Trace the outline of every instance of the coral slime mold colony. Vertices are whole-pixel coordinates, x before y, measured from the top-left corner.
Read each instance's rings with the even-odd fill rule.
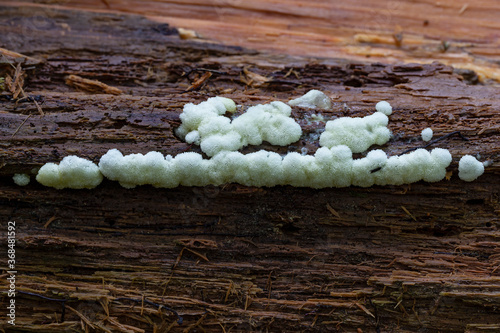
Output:
[[[360,118],[342,117],[328,121],[319,139],[320,148],[312,155],[291,152],[284,156],[274,152],[263,150],[243,155],[239,150],[248,145],[260,145],[265,141],[273,145],[286,146],[299,140],[302,135],[302,128],[291,116],[291,105],[305,108],[330,110],[332,106],[329,97],[320,91],[312,90],[303,96],[285,103],[278,101],[249,107],[246,112],[232,120],[223,115],[237,111],[235,101],[224,97],[213,97],[197,105],[190,103],[186,104],[180,117],[182,123],[175,133],[188,143],[199,145],[202,151],[211,158],[206,159],[200,154],[193,152],[185,152],[174,157],[153,151],[146,154],[136,154],[124,155],[116,149],[112,149],[102,156],[98,164],[76,156],[66,156],[59,164],[48,163],[41,167],[36,178],[41,184],[59,189],[66,188],[93,188],[99,185],[104,177],[118,182],[126,188],[149,184],[156,187],[171,188],[181,185],[190,186],[220,185],[233,182],[250,186],[265,186],[288,185],[312,188],[385,185],[398,185],[420,181],[434,182],[442,180],[452,159],[448,150],[437,148],[430,151],[421,149],[399,156],[388,156],[381,149],[369,150],[365,157],[354,159],[352,153],[364,153],[374,145],[384,145],[391,139],[391,132],[387,127],[392,110],[391,104],[384,101],[377,103],[373,114]],[[466,181],[472,181],[485,171],[483,164],[470,155],[460,161],[459,176]],[[432,138],[432,130],[426,129],[421,133],[424,140]]]

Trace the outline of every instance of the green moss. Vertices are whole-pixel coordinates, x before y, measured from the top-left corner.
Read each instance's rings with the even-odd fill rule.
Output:
[[[4,78],[2,77],[0,77],[0,91],[3,91],[4,89]]]

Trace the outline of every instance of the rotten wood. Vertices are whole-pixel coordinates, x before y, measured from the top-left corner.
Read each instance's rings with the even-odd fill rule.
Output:
[[[477,85],[444,64],[383,64],[325,58],[317,59],[265,54],[241,48],[179,38],[176,29],[140,16],[70,10],[45,6],[30,7],[2,5],[0,9],[0,43],[16,53],[43,60],[29,65],[16,56],[0,69],[0,76],[18,65],[26,72],[24,90],[29,98],[17,100],[9,90],[0,93],[0,225],[4,231],[8,220],[16,220],[17,289],[16,330],[38,332],[88,331],[173,332],[268,331],[457,332],[494,332],[499,330],[500,282],[500,164],[499,88],[493,85]],[[174,155],[195,148],[177,139],[174,134],[183,105],[220,94],[232,98],[239,104],[248,105],[298,97],[314,87],[332,96],[334,110],[322,113],[326,119],[347,115],[360,117],[373,112],[376,101],[387,100],[395,107],[389,126],[395,136],[383,149],[393,156],[421,144],[420,130],[432,126],[436,137],[459,130],[469,141],[453,137],[436,143],[454,154],[449,181],[398,186],[314,190],[289,187],[255,188],[229,184],[219,187],[158,189],[146,185],[129,191],[108,180],[93,190],[53,190],[33,182],[20,188],[10,179],[14,173],[28,173],[47,162],[55,162],[72,153],[95,161],[110,148],[119,148],[126,154],[156,150]],[[283,153],[307,147],[312,154],[318,143],[310,138],[323,125],[308,121],[314,111],[298,108],[292,112],[304,129],[304,138],[289,148],[262,146]],[[481,159],[494,162],[476,182],[466,183],[457,178],[457,161],[463,154],[481,155]],[[121,95],[82,93],[64,83],[68,74],[90,78],[121,90]],[[184,74],[199,68],[218,71],[192,91],[185,92],[194,83]],[[261,85],[252,85],[247,74],[269,79]],[[39,114],[34,100],[41,104],[45,114]],[[60,303],[67,304],[63,322]],[[9,299],[2,293],[2,305]]]
[[[119,95],[123,92],[119,89],[103,83],[96,80],[91,80],[80,77],[76,75],[69,75],[66,79],[66,84],[75,88],[79,90],[96,93],[102,93],[115,95]]]
[[[230,0],[187,0],[182,2],[174,0],[136,0],[104,2],[100,0],[55,1],[47,5],[34,0],[22,1],[23,6],[53,7],[116,13],[132,13],[144,15],[156,22],[170,24],[181,28],[180,35],[186,38],[196,38],[202,41],[211,40],[222,41],[228,45],[234,45],[292,55],[351,59],[355,61],[395,63],[402,62],[431,63],[435,61],[454,66],[456,70],[476,80],[500,82],[500,65],[498,61],[500,42],[498,37],[500,6],[497,0],[479,0],[466,2],[450,0],[430,1],[421,0],[407,1],[391,1],[381,0],[340,2],[336,1],[310,0],[306,2],[282,0],[256,0],[252,1]],[[10,3],[19,5],[20,1]]]

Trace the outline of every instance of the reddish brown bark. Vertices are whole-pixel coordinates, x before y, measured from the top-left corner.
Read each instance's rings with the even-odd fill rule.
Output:
[[[62,323],[60,303],[21,293],[17,295],[16,328],[20,331],[47,332],[109,330],[113,332],[220,331],[270,331],[493,332],[499,330],[500,305],[499,156],[498,87],[472,84],[444,64],[416,65],[369,64],[335,59],[311,59],[262,54],[244,49],[179,39],[174,29],[142,17],[40,8],[0,7],[0,41],[6,48],[44,61],[21,65],[26,74],[24,90],[31,98],[15,101],[5,91],[0,102],[1,149],[0,220],[4,231],[8,220],[16,220],[17,290],[66,301],[66,315]],[[389,127],[396,136],[383,149],[392,155],[419,145],[420,130],[430,126],[438,136],[458,130],[470,139],[451,138],[436,145],[452,151],[451,180],[400,186],[316,190],[290,187],[252,188],[231,184],[219,187],[162,189],[144,186],[129,191],[108,180],[93,190],[53,190],[33,182],[26,187],[15,186],[10,177],[73,153],[97,161],[109,148],[119,148],[125,153],[156,151],[173,154],[196,149],[178,140],[173,133],[184,104],[220,94],[246,105],[299,96],[314,87],[331,95],[335,109],[324,117],[371,114],[377,100],[389,100],[394,108]],[[481,154],[481,160],[495,161],[477,181],[467,184],[457,178],[457,161],[463,154]],[[67,75],[77,75],[121,89],[122,95],[80,93],[64,83]],[[310,110],[294,109],[294,116],[300,121],[306,135],[321,126],[304,121]],[[199,89],[184,93],[208,69],[216,71]],[[291,148],[266,147],[284,152],[307,146],[312,152],[316,145],[305,138]],[[244,77],[244,69],[270,79],[259,85]],[[141,300],[172,307],[184,320],[180,326],[174,314]],[[2,63],[2,76],[13,72],[11,65]],[[38,101],[44,114],[40,114],[33,100]],[[23,61],[9,58],[14,65]],[[9,300],[3,293],[2,305]]]

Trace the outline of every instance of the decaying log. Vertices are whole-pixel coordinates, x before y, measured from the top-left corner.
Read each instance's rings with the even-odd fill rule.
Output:
[[[3,236],[9,221],[16,221],[16,326],[2,326],[9,331],[55,332],[78,331],[145,332],[314,331],[379,332],[496,332],[500,330],[500,166],[499,88],[492,85],[475,85],[445,64],[384,64],[263,54],[242,48],[180,38],[173,27],[136,16],[41,7],[21,7],[0,5],[0,44],[8,51],[0,62],[0,76],[13,75],[18,64],[23,72],[25,97],[15,99],[7,89],[0,94],[0,221]],[[471,141],[452,137],[435,145],[449,149],[454,158],[447,181],[396,186],[315,190],[295,187],[254,188],[231,184],[218,187],[159,189],[147,185],[128,190],[108,180],[93,190],[53,190],[32,182],[24,188],[12,183],[13,173],[28,173],[48,162],[58,162],[64,156],[74,154],[96,161],[109,149],[118,148],[125,153],[144,153],[151,150],[172,154],[198,149],[179,140],[174,133],[184,103],[202,101],[211,96],[224,95],[245,106],[297,97],[314,88],[328,93],[334,104],[334,110],[322,113],[326,119],[344,115],[363,116],[373,112],[376,101],[387,100],[395,107],[389,126],[395,137],[383,148],[390,156],[422,144],[419,135],[423,128],[432,127],[437,137],[458,130]],[[263,146],[279,152],[298,151],[305,146],[312,153],[318,145],[308,137],[323,125],[306,121],[313,111],[295,107],[293,114],[305,130],[303,139],[290,147]],[[482,177],[468,184],[457,178],[457,160],[465,154],[480,155],[480,160],[492,162]],[[71,74],[122,90],[120,95],[88,93],[65,84]],[[2,293],[2,308],[10,299]]]
[[[22,5],[56,6],[60,8],[76,8],[104,12],[141,14],[157,22],[167,23],[180,28],[182,38],[219,40],[229,45],[243,45],[250,48],[294,55],[345,58],[355,61],[395,63],[402,62],[429,63],[436,61],[453,66],[466,75],[475,75],[475,79],[500,81],[500,66],[498,62],[500,43],[498,37],[500,5],[497,0],[477,0],[472,3],[452,0],[428,1],[392,1],[382,0],[341,2],[318,0],[300,1],[278,0],[269,1],[265,0],[244,1],[238,0],[186,0],[181,2],[176,0],[146,0],[110,1],[96,0],[46,1],[41,5],[41,1],[23,0]]]

